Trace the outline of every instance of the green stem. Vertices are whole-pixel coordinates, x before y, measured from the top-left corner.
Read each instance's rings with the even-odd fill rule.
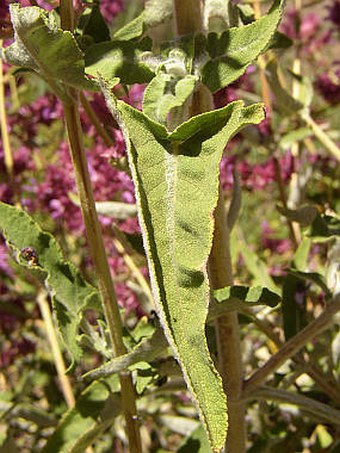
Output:
[[[244,383],[244,394],[248,395],[250,393],[257,387],[263,383],[269,375],[273,373],[290,358],[291,358],[310,341],[318,336],[334,322],[334,316],[340,309],[340,297],[338,296],[335,301],[330,304],[321,315],[284,344],[277,354],[274,355]]]
[[[42,317],[45,325],[46,335],[50,344],[51,349],[60,384],[63,395],[66,402],[69,408],[73,407],[75,404],[75,400],[70,382],[68,377],[66,374],[66,369],[62,355],[59,345],[57,336],[55,328],[53,322],[51,312],[46,296],[45,292],[41,291],[37,296],[37,300]]]
[[[301,114],[301,117],[312,130],[315,136],[334,157],[339,161],[340,161],[340,149],[311,117],[309,114]]]
[[[106,254],[99,222],[95,207],[93,195],[82,138],[82,133],[79,115],[78,104],[74,102],[73,104],[64,105],[65,118],[76,181],[78,191],[91,255],[98,280],[98,285],[102,299],[105,316],[107,321],[114,354],[116,356],[125,354],[126,352],[122,337],[122,324]],[[136,401],[135,393],[130,372],[120,374],[122,405],[127,426],[127,430],[131,452],[141,452],[141,443],[137,416]]]
[[[240,333],[237,312],[235,311],[227,314],[220,318],[216,321],[217,343],[219,366],[219,370],[222,376],[224,386],[228,399],[228,409],[229,427],[225,450],[228,453],[236,452],[241,453],[245,451],[245,441],[246,437],[245,420],[245,403],[241,400],[242,392],[242,377],[243,379],[241,348],[240,345]],[[221,189],[218,203],[215,213],[215,226],[213,246],[209,260],[209,272],[212,289],[217,289],[232,285],[233,281],[229,239],[230,241],[230,232],[227,223],[227,215]]]
[[[91,255],[98,280],[98,285],[102,300],[105,317],[107,322],[114,355],[118,356],[127,353],[123,342],[122,327],[122,322],[119,311],[118,304],[112,280],[103,240],[102,234],[96,210],[83,142],[79,111],[79,92],[70,88],[69,92],[72,102],[63,103],[67,131],[77,187]],[[123,412],[125,419],[129,446],[131,453],[141,453],[142,449],[136,405],[136,395],[130,371],[120,373],[121,396]],[[63,29],[73,31],[74,25],[74,16],[72,0],[61,0],[61,22]]]

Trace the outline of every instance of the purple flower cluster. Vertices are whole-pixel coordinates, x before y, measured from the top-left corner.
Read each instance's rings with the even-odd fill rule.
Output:
[[[326,71],[319,75],[316,81],[315,85],[317,89],[326,101],[334,106],[340,102],[340,66],[336,71]]]
[[[223,158],[221,164],[221,177],[223,188],[226,190],[230,190],[233,184],[233,169],[236,168],[239,174],[241,182],[243,188],[249,191],[265,190],[273,184],[277,184],[277,177],[275,165],[273,157],[270,157],[262,163],[252,164],[247,161],[246,156],[240,158],[236,155],[232,155]],[[294,160],[290,152],[286,152],[283,156],[279,158],[279,164],[281,171],[281,176],[284,182],[288,182],[292,173],[295,171],[294,164]]]

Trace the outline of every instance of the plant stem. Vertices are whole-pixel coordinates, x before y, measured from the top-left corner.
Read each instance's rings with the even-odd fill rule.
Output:
[[[89,118],[94,126],[96,130],[103,140],[106,146],[110,147],[114,145],[114,141],[110,135],[108,133],[99,120],[90,103],[85,96],[83,92],[81,92],[80,95],[80,101]]]
[[[122,324],[104,245],[99,222],[95,207],[93,195],[82,138],[82,133],[78,108],[78,104],[74,102],[72,105],[64,105],[64,111],[76,181],[91,255],[98,280],[98,285],[102,299],[105,316],[107,321],[114,354],[115,356],[122,355],[126,352],[122,337]],[[141,443],[137,417],[135,394],[130,373],[122,373],[120,377],[122,401],[122,405],[126,421],[130,448],[131,452],[141,452]]]
[[[216,321],[217,343],[219,366],[219,370],[222,376],[224,386],[228,399],[228,409],[229,427],[225,450],[228,453],[236,452],[241,453],[245,451],[245,440],[246,436],[245,421],[245,402],[241,401],[243,372],[242,369],[242,360],[240,342],[240,332],[237,312],[235,311],[227,314]],[[217,206],[215,212],[215,227],[213,244],[209,260],[209,273],[212,289],[219,289],[233,284],[232,268],[231,261],[229,239],[230,241],[229,229],[227,223],[227,215],[224,203],[222,190],[220,188],[220,194]]]
[[[79,93],[74,89],[69,90],[72,102],[64,103],[64,109],[65,119],[77,187],[91,255],[98,280],[98,285],[102,300],[104,312],[108,326],[113,350],[115,356],[122,355],[127,352],[123,342],[122,329],[122,323],[104,245],[103,239],[95,205],[82,137],[82,131],[79,113]],[[121,395],[123,411],[126,423],[127,434],[131,453],[138,453],[142,451],[136,404],[136,396],[131,374],[128,370],[120,374]],[[72,0],[61,0],[61,22],[63,29],[73,31],[74,25],[74,16]]]
[[[179,36],[196,33],[203,31],[203,25],[202,4],[201,0],[173,0],[173,9],[174,13],[173,16],[175,20],[175,32],[177,36]]]
[[[301,117],[312,130],[315,136],[330,153],[339,161],[340,161],[340,150],[338,147],[330,138],[313,119],[309,114],[305,114],[301,113]]]
[[[277,354],[274,355],[244,383],[244,394],[247,395],[264,382],[268,376],[273,373],[287,360],[291,358],[310,341],[319,335],[331,325],[334,321],[334,316],[340,309],[340,297],[338,296],[335,301],[330,304],[321,315],[284,344]]]
[[[66,373],[66,369],[62,355],[59,346],[58,340],[53,322],[49,305],[44,292],[40,292],[37,297],[37,300],[42,317],[44,321],[46,332],[47,337],[50,344],[61,388],[63,394],[68,407],[70,408],[74,406],[75,400],[70,382]]]
[[[317,421],[324,420],[333,425],[333,424],[340,425],[340,411],[320,402],[296,393],[292,393],[281,389],[275,389],[264,386],[257,389],[251,396],[247,397],[247,400],[260,399],[276,401],[297,406],[304,412],[313,417]]]
[[[7,119],[5,105],[5,93],[3,71],[3,65],[1,57],[0,60],[0,122],[1,134],[3,145],[5,166],[8,174],[11,179],[13,175],[13,158],[12,154],[7,126]],[[2,40],[0,40],[0,47],[2,47]]]

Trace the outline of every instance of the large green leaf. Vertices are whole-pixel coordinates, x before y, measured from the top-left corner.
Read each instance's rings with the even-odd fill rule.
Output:
[[[115,417],[119,414],[120,410],[119,397],[110,391],[117,391],[117,384],[115,381],[111,386],[105,382],[96,381],[84,390],[78,399],[74,407],[67,412],[54,432],[49,438],[45,446],[42,450],[42,453],[82,453],[113,423]]]
[[[0,202],[0,228],[9,245],[16,252],[19,263],[44,277],[46,286],[53,297],[59,326],[66,346],[71,354],[74,361],[78,361],[83,353],[77,342],[78,329],[83,310],[90,308],[100,309],[101,305],[98,291],[84,280],[72,263],[64,260],[61,249],[51,234],[44,232],[36,222],[23,210]]]
[[[231,83],[241,76],[249,65],[256,59],[258,55],[266,49],[272,38],[281,19],[283,0],[275,0],[272,8],[267,14],[251,24],[239,27],[231,28],[220,35],[213,33],[208,36],[207,48],[210,58],[204,65],[202,69],[202,80],[212,92],[215,92]]]
[[[219,451],[224,444],[227,426],[227,410],[221,379],[213,365],[207,346],[205,334],[205,324],[209,299],[209,292],[206,265],[212,243],[213,227],[213,211],[217,203],[219,178],[219,165],[223,150],[231,136],[247,124],[260,122],[263,118],[262,104],[244,108],[242,101],[233,103],[222,109],[202,114],[189,120],[170,133],[162,126],[128,105],[113,98],[109,89],[102,82],[102,87],[109,107],[119,121],[125,135],[130,164],[135,186],[139,217],[148,261],[153,293],[159,316],[168,341],[181,366],[185,378],[214,451]]]
[[[63,89],[59,81],[78,88],[90,90],[96,89],[96,85],[89,79],[85,75],[84,71],[85,67],[83,54],[79,48],[73,35],[68,31],[64,31],[58,28],[53,13],[47,13],[39,7],[30,7],[22,8],[17,4],[10,4],[11,18],[15,34],[15,39],[14,43],[2,51],[5,60],[9,63],[14,65],[31,69],[37,72],[55,88],[63,92]]]

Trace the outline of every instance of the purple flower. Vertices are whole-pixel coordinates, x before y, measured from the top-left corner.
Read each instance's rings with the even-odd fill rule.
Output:
[[[318,77],[315,84],[317,89],[327,102],[333,105],[339,104],[340,100],[340,81],[339,72],[324,72],[320,75]]]
[[[111,24],[116,16],[123,10],[124,0],[101,0],[100,5],[101,14],[108,23]]]
[[[326,19],[332,22],[334,26],[338,29],[340,29],[340,0],[333,0],[331,4],[326,6],[328,10],[328,15]]]

